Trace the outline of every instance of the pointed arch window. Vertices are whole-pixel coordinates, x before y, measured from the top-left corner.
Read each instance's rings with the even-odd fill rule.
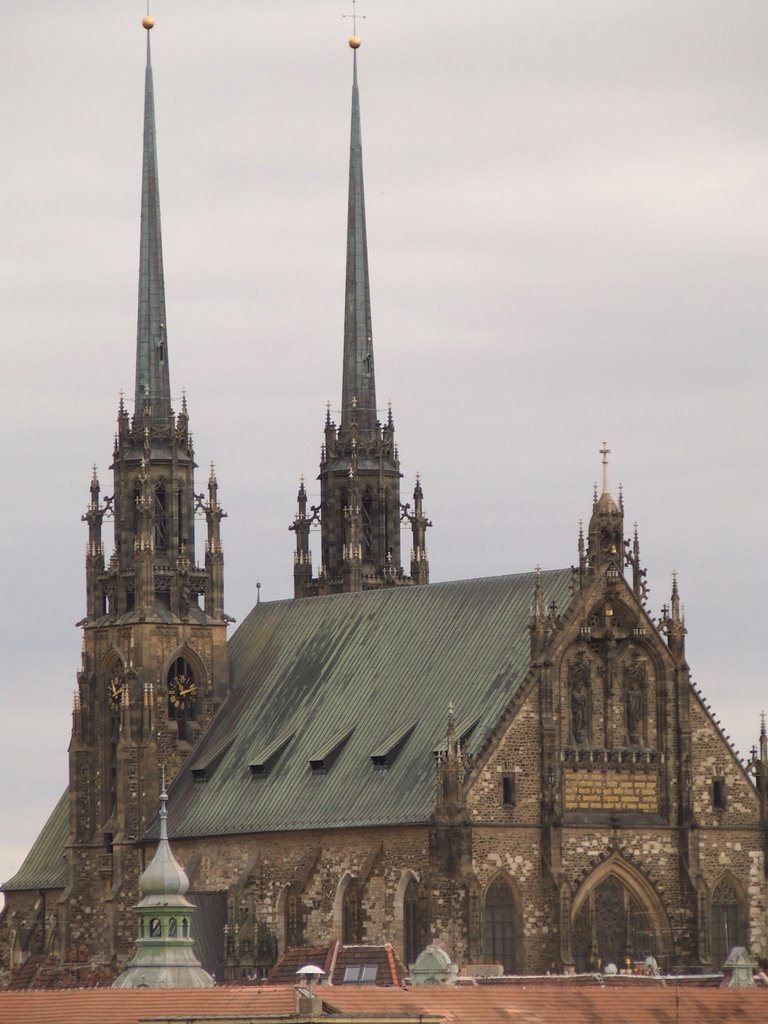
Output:
[[[198,711],[199,697],[199,689],[194,670],[189,661],[184,656],[176,658],[169,669],[167,677],[168,718],[177,722],[179,740],[187,738],[187,723],[196,719]]]
[[[422,950],[426,945],[426,894],[423,886],[412,877],[405,891],[403,902],[404,947],[406,965],[413,964]]]
[[[373,562],[374,558],[374,531],[373,527],[374,511],[374,507],[373,496],[369,487],[367,487],[364,492],[362,500],[362,542],[363,560],[366,562]]]
[[[105,777],[107,788],[107,818],[111,818],[116,813],[118,784],[117,777],[117,751],[120,735],[120,717],[124,690],[126,685],[122,660],[117,658],[108,674],[105,692],[108,712],[106,718],[107,735]]]
[[[291,889],[287,894],[285,902],[285,942],[286,948],[301,946],[304,941],[301,898]]]
[[[179,550],[182,554],[186,553],[187,545],[186,526],[183,513],[183,491],[180,483],[175,489],[174,496],[173,514],[175,535]]]
[[[362,927],[361,892],[358,880],[353,878],[349,881],[343,898],[342,917],[342,941],[344,945],[362,944]]]
[[[652,918],[635,896],[617,876],[610,875],[589,893],[581,907],[574,923],[573,936],[573,949],[577,973],[603,968],[611,962],[620,968],[649,956],[659,957],[660,951],[658,938]]]
[[[154,505],[154,542],[156,551],[163,552],[167,550],[168,544],[168,531],[169,521],[167,492],[164,483],[160,482],[155,486]]]
[[[730,878],[724,877],[715,889],[712,896],[712,918],[711,937],[712,947],[711,951],[713,966],[718,970],[722,969],[724,963],[734,946],[746,945],[746,933],[742,903]]]
[[[513,893],[508,883],[501,877],[497,877],[491,884],[486,892],[484,915],[484,956],[487,961],[502,964],[505,974],[512,974],[518,969],[520,938],[517,918],[518,916]]]

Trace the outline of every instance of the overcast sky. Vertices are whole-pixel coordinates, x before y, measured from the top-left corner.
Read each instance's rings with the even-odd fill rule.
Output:
[[[578,520],[588,520],[602,439],[611,446],[611,489],[623,482],[628,527],[638,521],[654,617],[669,596],[671,572],[679,571],[692,671],[743,754],[755,740],[766,695],[763,606],[766,588],[766,273],[768,269],[767,5],[764,0],[487,0],[479,6],[448,0],[361,0],[359,67],[378,400],[393,403],[406,497],[422,472],[433,581],[566,566],[575,562]],[[152,33],[171,377],[176,406],[186,387],[202,486],[215,459],[223,504],[227,610],[240,621],[253,602],[292,595],[292,519],[300,473],[314,491],[326,400],[339,407],[351,60],[347,1],[156,0]],[[140,3],[28,0],[4,10],[1,48],[4,161],[0,194],[3,481],[2,710],[0,720],[0,878],[12,875],[66,783],[70,712],[81,641],[74,624],[85,614],[83,513],[94,462],[106,493],[119,390],[133,395],[144,55]]]

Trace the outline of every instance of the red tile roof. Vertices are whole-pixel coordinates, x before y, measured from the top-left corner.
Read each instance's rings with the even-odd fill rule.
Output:
[[[559,984],[532,988],[492,986],[402,989],[346,985],[320,988],[326,1012],[396,1014],[438,1013],[450,1024],[609,1024],[764,1024],[768,1019],[768,993],[767,989],[731,990],[667,986],[639,987],[630,993],[626,988],[589,988]],[[124,990],[102,989],[57,991],[0,992],[0,1024],[137,1024],[151,1018],[179,1016],[186,1021],[225,1015],[242,1015],[247,1021],[256,1021],[259,1014],[292,1014],[297,1011],[293,987],[257,987],[224,987],[205,990]]]
[[[300,967],[311,964],[321,967],[333,985],[343,984],[347,968],[358,966],[373,966],[377,968],[375,982],[378,986],[400,985],[407,973],[404,966],[390,944],[380,945],[342,945],[335,939],[328,947],[290,947],[283,952],[269,975],[268,983],[282,985],[296,983],[296,973]]]

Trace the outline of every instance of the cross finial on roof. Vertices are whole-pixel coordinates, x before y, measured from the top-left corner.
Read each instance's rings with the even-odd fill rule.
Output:
[[[610,450],[607,446],[607,442],[603,440],[603,445],[599,452],[602,456],[603,476],[603,493],[608,493],[608,455],[610,454]]]
[[[365,15],[357,15],[356,8],[356,0],[352,0],[352,13],[342,15],[343,18],[351,18],[353,21],[353,35],[356,36],[357,34],[356,25],[356,21],[359,16],[363,20],[367,19]]]

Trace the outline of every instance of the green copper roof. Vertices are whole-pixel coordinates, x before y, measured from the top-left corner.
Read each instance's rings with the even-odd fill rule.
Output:
[[[376,402],[372,336],[372,325],[365,212],[360,110],[357,70],[357,56],[354,50],[349,180],[343,367],[341,435],[348,434],[353,417],[356,421],[361,437],[371,436],[375,432],[376,420]]]
[[[135,404],[135,412],[141,411],[146,389],[150,392],[153,420],[167,421],[171,413],[161,229],[153,84],[149,35],[147,30],[147,56],[146,60],[141,215]]]
[[[65,868],[64,849],[68,833],[68,813],[69,803],[68,792],[65,791],[44,826],[18,872],[1,887],[4,891],[19,890],[56,889],[65,887]]]
[[[153,858],[139,878],[139,888],[143,897],[135,908],[138,919],[138,936],[135,943],[135,953],[123,972],[113,982],[113,988],[205,988],[214,985],[213,979],[202,967],[195,952],[194,919],[196,908],[186,897],[189,886],[188,877],[173,855],[168,839],[167,826],[167,793],[163,787],[160,797],[160,838]]]
[[[449,702],[472,753],[482,746],[527,675],[530,659],[529,620],[535,574],[529,574],[258,604],[230,640],[232,692],[194,754],[194,764],[208,763],[207,750],[221,752],[222,736],[229,742],[202,783],[189,768],[181,771],[171,790],[174,837],[334,827],[422,823],[430,817],[435,791],[435,750],[444,745]],[[571,569],[542,573],[545,601],[564,611],[570,601]]]

